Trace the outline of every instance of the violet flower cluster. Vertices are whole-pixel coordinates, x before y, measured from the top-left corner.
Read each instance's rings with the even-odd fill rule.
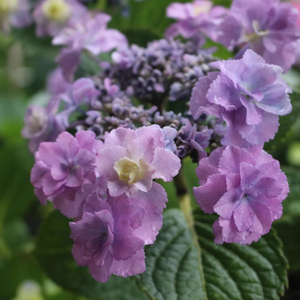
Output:
[[[219,72],[212,72],[206,77],[201,77],[195,86],[192,94],[190,108],[195,119],[196,119],[204,112],[222,119],[227,123],[228,129],[222,141],[222,145],[237,145],[242,147],[246,147],[252,145],[262,145],[274,137],[279,125],[278,120],[278,115],[284,115],[289,113],[292,109],[288,93],[292,91],[281,78],[282,69],[278,66],[266,64],[262,58],[251,50],[247,50],[242,59],[231,61],[220,61],[210,64],[221,71]]]
[[[205,50],[190,42],[184,43],[174,40],[167,40],[163,39],[149,43],[145,49],[134,44],[130,47],[123,48],[117,51],[112,54],[113,64],[103,64],[104,72],[102,76],[106,76],[119,85],[121,89],[125,91],[128,96],[134,96],[141,100],[146,101],[159,106],[167,98],[172,101],[181,100],[188,100],[190,96],[192,88],[198,78],[207,73],[210,69],[208,65],[213,59],[212,55],[213,49]]]
[[[141,273],[145,270],[145,257],[143,249],[144,245],[153,243],[162,225],[162,214],[167,198],[165,191],[158,183],[152,181],[155,177],[169,182],[178,172],[181,166],[180,159],[173,153],[166,149],[165,135],[159,126],[152,125],[135,130],[120,128],[113,130],[107,136],[104,143],[95,139],[95,134],[90,131],[78,131],[75,137],[66,132],[61,133],[55,142],[42,142],[35,155],[36,161],[31,173],[31,181],[35,188],[35,192],[42,204],[46,204],[47,199],[66,216],[76,218],[75,222],[71,222],[71,236],[74,240],[73,255],[79,265],[88,265],[92,276],[98,281],[105,283],[112,274],[120,275],[125,277]]]
[[[295,62],[297,51],[296,47],[297,41],[300,37],[300,33],[297,23],[298,12],[290,3],[286,3],[275,0],[262,1],[258,0],[252,1],[238,0],[234,0],[229,10],[219,6],[213,7],[212,1],[196,0],[192,3],[182,4],[178,3],[174,3],[169,6],[166,15],[179,21],[171,26],[166,32],[167,37],[181,35],[188,39],[203,41],[205,36],[225,46],[230,50],[238,49],[237,58],[240,58],[247,49],[251,49],[263,57],[267,63],[274,64],[281,66],[284,72],[288,71]]]
[[[213,226],[216,243],[232,243],[249,244],[269,232],[272,222],[282,216],[282,203],[289,191],[287,179],[280,169],[279,163],[263,150],[264,143],[274,138],[279,126],[279,116],[288,114],[292,108],[289,97],[290,89],[280,76],[294,61],[294,45],[299,36],[294,11],[289,4],[271,0],[264,3],[257,1],[234,0],[231,8],[213,7],[211,1],[199,0],[187,4],[173,3],[167,8],[167,16],[179,20],[165,31],[167,38],[151,42],[144,48],[128,44],[126,37],[117,30],[106,28],[111,16],[101,12],[90,13],[81,1],[71,0],[42,0],[36,6],[33,14],[39,36],[49,35],[53,37],[52,44],[64,46],[57,58],[59,66],[48,78],[49,103],[45,108],[33,104],[28,108],[22,133],[29,141],[29,148],[35,155],[35,164],[31,173],[31,181],[40,202],[45,205],[48,201],[63,214],[71,219],[71,238],[75,241],[72,252],[77,264],[88,267],[92,276],[99,282],[106,282],[112,274],[126,277],[139,274],[145,270],[144,246],[154,243],[163,222],[162,213],[168,200],[166,192],[156,180],[171,181],[179,172],[183,158],[190,157],[198,166],[196,171],[200,186],[193,189],[198,206],[206,213],[215,213],[220,216]],[[240,47],[236,59],[224,61],[214,58],[212,49],[204,49],[205,36],[224,44],[230,49]],[[92,60],[102,68],[100,74],[78,78],[76,71],[80,63],[82,53],[87,53]],[[110,62],[100,60],[99,53],[113,51]],[[189,41],[173,40],[180,34]]]
[[[205,77],[200,78],[193,90],[190,107],[193,116],[196,120],[204,112],[224,120],[228,126],[221,143],[226,146],[214,150],[209,157],[201,159],[197,170],[200,187],[194,188],[194,195],[202,210],[207,213],[216,213],[221,217],[214,223],[215,243],[231,242],[248,244],[259,239],[261,235],[268,233],[271,227],[271,223],[282,216],[282,207],[281,203],[286,197],[289,190],[286,177],[280,170],[279,163],[262,150],[264,143],[274,138],[279,126],[278,115],[288,114],[292,109],[288,93],[292,91],[281,78],[282,69],[278,66],[266,64],[262,57],[258,55],[251,50],[247,50],[241,59],[229,61],[220,61],[210,64],[220,70],[219,72],[211,72]]]
[[[32,18],[30,12],[31,5],[29,0],[1,0],[0,3],[0,29],[4,32],[9,32],[11,26],[13,27],[20,28],[25,27],[31,24],[32,20]]]
[[[273,159],[270,155],[263,151],[261,146],[253,146],[249,148],[242,148],[235,146],[228,146],[219,148],[213,151],[208,158],[201,159],[196,172],[200,180],[199,182],[201,186],[194,188],[194,192],[197,202],[205,213],[216,213],[220,216],[213,226],[213,230],[215,234],[215,243],[222,244],[223,242],[232,243],[249,244],[257,240],[264,234],[268,233],[271,228],[272,222],[280,218],[282,214],[282,207],[281,203],[286,197],[289,190],[286,176],[280,169],[279,162]]]

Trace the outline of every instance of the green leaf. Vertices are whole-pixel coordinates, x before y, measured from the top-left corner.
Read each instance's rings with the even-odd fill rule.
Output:
[[[43,269],[50,278],[57,284],[65,289],[92,299],[110,300],[143,300],[147,298],[135,285],[129,278],[126,278],[113,276],[104,284],[96,282],[91,276],[87,267],[79,267],[76,263],[72,256],[71,251],[73,240],[69,239],[70,229],[68,224],[69,220],[58,211],[54,211],[42,224],[39,230],[36,249],[36,255]]]
[[[290,267],[290,271],[296,271],[300,269],[299,243],[300,229],[300,215],[288,218],[283,218],[279,221],[274,224],[274,226],[277,230],[278,234],[282,241],[284,246],[284,252],[289,262]]]
[[[220,300],[224,299],[237,300],[245,299],[266,300],[279,299],[279,294],[284,293],[284,287],[287,283],[286,271],[287,263],[282,251],[282,245],[274,230],[249,247],[235,244],[216,245],[213,241],[214,237],[211,227],[215,216],[206,216],[198,211],[195,215],[195,233],[200,243],[196,246],[193,241],[193,234],[180,211],[175,209],[167,211],[164,215],[164,223],[155,243],[145,248],[147,271],[135,277],[138,286],[148,294],[151,299],[164,300],[174,299],[183,300],[187,299],[196,300]],[[201,260],[198,255],[200,250]]]
[[[300,187],[299,183],[300,179],[300,175],[299,168],[289,167],[283,167],[282,169],[287,176],[289,184],[290,192],[287,198],[282,202],[283,206],[283,217],[275,222],[274,225],[278,233],[278,236],[282,239],[284,247],[284,252],[289,262],[291,271],[295,271],[300,269],[299,243],[300,229]]]
[[[300,201],[299,203],[300,195],[300,184],[299,186],[300,178],[300,172],[299,168],[289,167],[282,167],[282,169],[285,173],[288,179],[288,180],[290,191],[287,198],[282,202],[283,208],[283,212],[284,212],[283,216],[279,221],[283,220],[284,219],[288,219],[292,216],[299,216],[300,214]]]
[[[148,31],[155,35],[162,38],[166,29],[174,20],[166,17],[166,7],[170,4],[170,0],[151,1],[138,1],[132,0],[129,1],[130,7],[130,15],[127,19],[123,17],[120,10],[116,12],[111,11],[110,14],[112,14],[112,20],[109,24],[109,28],[115,28],[125,32],[128,30],[134,30],[138,28],[140,30]]]
[[[167,211],[164,215],[164,221],[163,226],[154,244],[145,248],[146,258],[146,271],[140,275],[135,277],[137,285],[148,294],[150,299],[164,300],[185,299],[206,299],[205,293],[204,282],[202,276],[200,260],[197,248],[193,244],[192,236],[187,224],[183,216],[179,210],[173,209]]]
[[[27,211],[30,205],[35,199],[32,186],[30,183],[30,169],[33,164],[33,157],[27,149],[26,143],[21,138],[14,141],[6,141],[5,138],[0,149],[0,158],[1,162],[0,177],[1,186],[0,193],[0,234],[1,232],[2,224],[22,215]]]

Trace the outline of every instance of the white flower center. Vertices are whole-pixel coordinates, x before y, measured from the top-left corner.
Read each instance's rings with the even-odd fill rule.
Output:
[[[0,0],[0,14],[6,14],[12,12],[16,10],[18,6],[18,0]]]
[[[48,0],[43,4],[42,9],[43,13],[50,19],[54,21],[61,22],[61,23],[65,22],[70,18],[71,12],[71,7],[63,0]]]
[[[133,184],[145,178],[149,173],[149,168],[152,168],[142,159],[140,159],[139,163],[136,162],[132,160],[127,157],[122,157],[119,161],[115,162],[114,167],[118,175],[119,179],[123,181],[127,181],[129,185]]]
[[[249,34],[246,34],[245,37],[246,38],[245,41],[251,41],[265,36],[270,33],[269,32],[268,30],[261,30],[259,22],[257,20],[253,20],[252,25],[254,32]]]
[[[34,134],[39,132],[43,129],[45,125],[48,121],[48,117],[47,117],[46,113],[42,112],[38,109],[33,109],[31,114],[28,120],[28,127],[30,132]]]

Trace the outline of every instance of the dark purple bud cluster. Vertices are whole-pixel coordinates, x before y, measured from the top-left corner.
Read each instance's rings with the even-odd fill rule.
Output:
[[[183,43],[179,41],[162,39],[148,44],[147,48],[142,48],[135,45],[113,53],[113,63],[107,63],[103,64],[104,71],[101,76],[111,78],[112,82],[117,83],[121,89],[125,91],[128,96],[135,96],[140,100],[148,102],[159,107],[166,100],[189,100],[192,89],[198,78],[204,75],[211,69],[208,64],[213,60],[211,49],[200,49],[191,42]]]
[[[92,130],[98,138],[103,138],[105,133],[119,127],[134,129],[144,126],[150,126],[153,122],[153,115],[157,110],[156,106],[147,109],[142,105],[134,106],[130,98],[116,85],[111,84],[110,79],[106,78],[103,80],[99,78],[94,78],[94,83],[96,88],[99,92],[97,99],[92,102],[90,102],[89,109],[86,113],[87,117],[84,122],[84,123],[77,126],[77,129],[85,129]]]

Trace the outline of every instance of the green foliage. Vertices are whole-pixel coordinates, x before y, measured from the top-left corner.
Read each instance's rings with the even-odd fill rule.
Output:
[[[192,234],[181,213],[177,210],[168,210],[164,216],[164,224],[155,243],[146,247],[146,262],[147,268],[146,272],[136,277],[137,285],[149,295],[150,299],[164,300],[183,299],[195,300],[250,299],[272,300],[279,299],[279,294],[284,293],[284,287],[287,283],[286,271],[287,263],[282,251],[282,245],[274,230],[250,246],[245,246],[233,244],[219,245],[214,244],[213,240],[214,236],[211,228],[214,217],[204,215],[198,211],[195,215],[195,228],[200,245],[194,245]],[[197,254],[200,248],[201,260]]]
[[[112,12],[112,20],[109,24],[109,27],[118,29],[125,33],[126,31],[131,30],[135,30],[137,29],[150,32],[156,36],[162,38],[166,29],[172,22],[172,20],[166,17],[166,7],[170,4],[170,0],[150,1],[140,1],[130,0],[130,15],[127,19],[122,16],[120,11]]]
[[[274,139],[269,142],[265,144],[264,149],[270,153],[274,156],[280,156],[280,153],[285,151],[286,149],[285,145],[289,142],[290,142],[293,137],[292,133],[292,129],[295,124],[299,119],[300,111],[300,94],[294,92],[294,93],[290,95],[291,101],[292,101],[293,109],[291,113],[287,115],[279,117],[279,122],[280,124],[279,129]]]
[[[27,149],[26,143],[22,141],[10,144],[6,144],[4,139],[4,143],[0,149],[0,158],[1,162],[0,179],[1,184],[0,197],[0,233],[2,224],[15,218],[19,217],[24,213],[35,198],[33,194],[33,189],[30,183],[30,174],[28,164],[32,166],[33,160]]]
[[[120,11],[108,10],[108,11],[112,16],[112,20],[109,24],[109,27],[118,29],[126,35],[130,43],[134,43],[144,47],[149,41],[156,39],[163,38],[166,28],[176,21],[166,17],[166,9],[172,2],[169,0],[150,1],[152,0],[141,1],[131,0],[129,1],[130,9],[130,15],[125,18]],[[213,2],[217,5],[221,5],[227,7],[231,5],[231,0],[214,0]],[[222,51],[216,54],[222,58],[226,58],[228,56],[228,52],[225,48],[221,47]],[[176,1],[179,2],[192,2],[187,0]],[[216,44],[210,42],[209,46],[216,45]],[[99,6],[101,3],[103,7],[103,1],[99,1]]]
[[[280,238],[282,239],[284,248],[284,252],[289,262],[291,271],[295,271],[300,270],[299,242],[300,230],[300,187],[299,183],[300,179],[300,173],[298,168],[288,167],[284,167],[283,170],[287,176],[290,188],[290,192],[287,198],[283,202],[283,217],[277,221],[276,221],[274,225],[277,231]]]
[[[290,218],[295,216],[299,216],[300,218],[300,184],[299,186],[300,178],[300,172],[299,168],[289,167],[283,167],[282,170],[286,175],[287,176],[290,189],[290,193],[289,193],[287,198],[283,201],[283,211],[284,213],[283,218]]]
[[[103,284],[96,282],[90,275],[87,267],[79,267],[73,258],[71,252],[73,241],[69,238],[70,230],[68,223],[70,221],[59,212],[55,210],[42,224],[38,233],[36,249],[36,256],[42,267],[48,276],[56,283],[60,286],[79,295],[83,295],[91,299],[108,300],[140,300],[147,299],[143,292],[139,291],[133,282],[128,278],[112,276],[107,283]]]
[[[300,215],[296,216],[290,217],[289,218],[285,217],[281,220],[275,223],[274,225],[283,243],[284,252],[289,262],[291,272],[292,271],[299,271],[300,269],[299,243],[300,229]]]

